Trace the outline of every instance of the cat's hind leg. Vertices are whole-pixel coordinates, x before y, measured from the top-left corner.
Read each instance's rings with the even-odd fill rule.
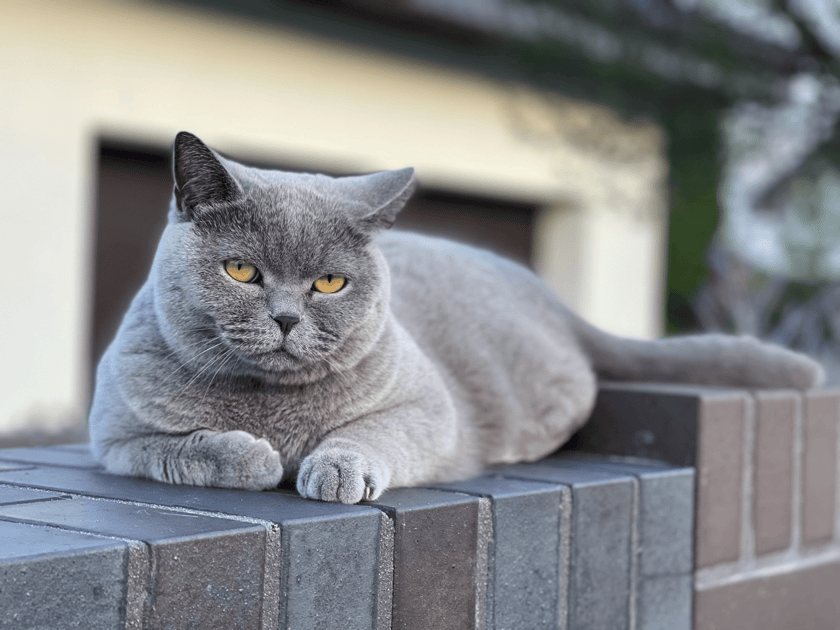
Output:
[[[164,482],[176,484],[257,490],[275,488],[280,482],[283,472],[279,453],[265,439],[258,439],[245,431],[231,431],[221,432],[201,429],[183,435],[159,433],[111,441],[102,451],[102,459],[108,471],[119,474],[145,477]]]

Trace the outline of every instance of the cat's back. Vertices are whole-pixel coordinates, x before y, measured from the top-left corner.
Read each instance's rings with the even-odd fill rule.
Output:
[[[441,369],[461,415],[480,429],[486,429],[484,447],[497,462],[544,456],[543,445],[559,438],[552,431],[566,432],[583,420],[579,413],[568,413],[566,407],[588,410],[594,395],[594,376],[568,325],[567,311],[560,301],[535,274],[523,266],[489,252],[453,241],[393,230],[377,239],[391,270],[391,307],[395,316],[422,349]],[[565,422],[552,423],[538,420],[556,412],[565,417]]]
[[[389,264],[391,276],[392,306],[400,319],[410,321],[416,316],[427,322],[430,315],[458,319],[463,316],[465,326],[467,321],[492,327],[504,326],[524,318],[564,328],[566,307],[535,274],[522,265],[490,251],[447,239],[394,230],[384,234],[376,240]]]
[[[523,266],[487,250],[448,239],[392,229],[376,239],[388,262],[392,279],[392,301],[398,305],[415,303],[427,306],[428,300],[440,296],[447,303],[456,304],[462,301],[469,304],[494,302],[501,297],[505,299],[535,297],[560,304],[535,275]]]

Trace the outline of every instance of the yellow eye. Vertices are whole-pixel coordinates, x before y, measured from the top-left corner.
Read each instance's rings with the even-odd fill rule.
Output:
[[[240,282],[247,283],[255,281],[258,275],[258,270],[254,265],[240,260],[229,260],[225,262],[225,270],[232,278]]]
[[[322,276],[315,281],[313,286],[315,290],[324,293],[334,293],[343,288],[346,283],[346,279],[344,276],[337,274],[327,274],[329,275]]]

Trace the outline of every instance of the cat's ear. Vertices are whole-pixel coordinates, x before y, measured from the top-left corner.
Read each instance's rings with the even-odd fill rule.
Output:
[[[398,214],[416,189],[416,181],[413,168],[409,167],[397,170],[385,171],[362,176],[340,178],[342,188],[349,197],[364,204],[370,211],[363,212],[357,219],[359,226],[368,233],[374,233],[390,228],[394,223]]]
[[[243,194],[239,185],[211,150],[195,135],[182,131],[175,137],[173,165],[175,184],[174,192],[178,210],[188,218],[193,218],[196,208],[207,204],[233,201]]]

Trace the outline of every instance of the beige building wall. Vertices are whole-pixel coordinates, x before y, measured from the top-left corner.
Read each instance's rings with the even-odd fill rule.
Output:
[[[560,101],[479,76],[257,23],[155,3],[124,0],[0,0],[0,243],[8,271],[0,276],[0,430],[11,429],[36,416],[77,418],[85,414],[90,320],[93,216],[98,138],[102,135],[169,145],[178,129],[191,130],[213,146],[234,155],[361,171],[414,165],[427,185],[540,203],[546,207],[535,244],[535,264],[553,286],[589,319],[611,331],[646,337],[658,334],[663,263],[663,159],[658,131],[649,125],[627,125],[603,110],[567,100]],[[592,145],[585,131],[604,122],[631,147],[642,138],[645,150],[615,159],[615,146]],[[557,115],[575,123],[558,131]]]

